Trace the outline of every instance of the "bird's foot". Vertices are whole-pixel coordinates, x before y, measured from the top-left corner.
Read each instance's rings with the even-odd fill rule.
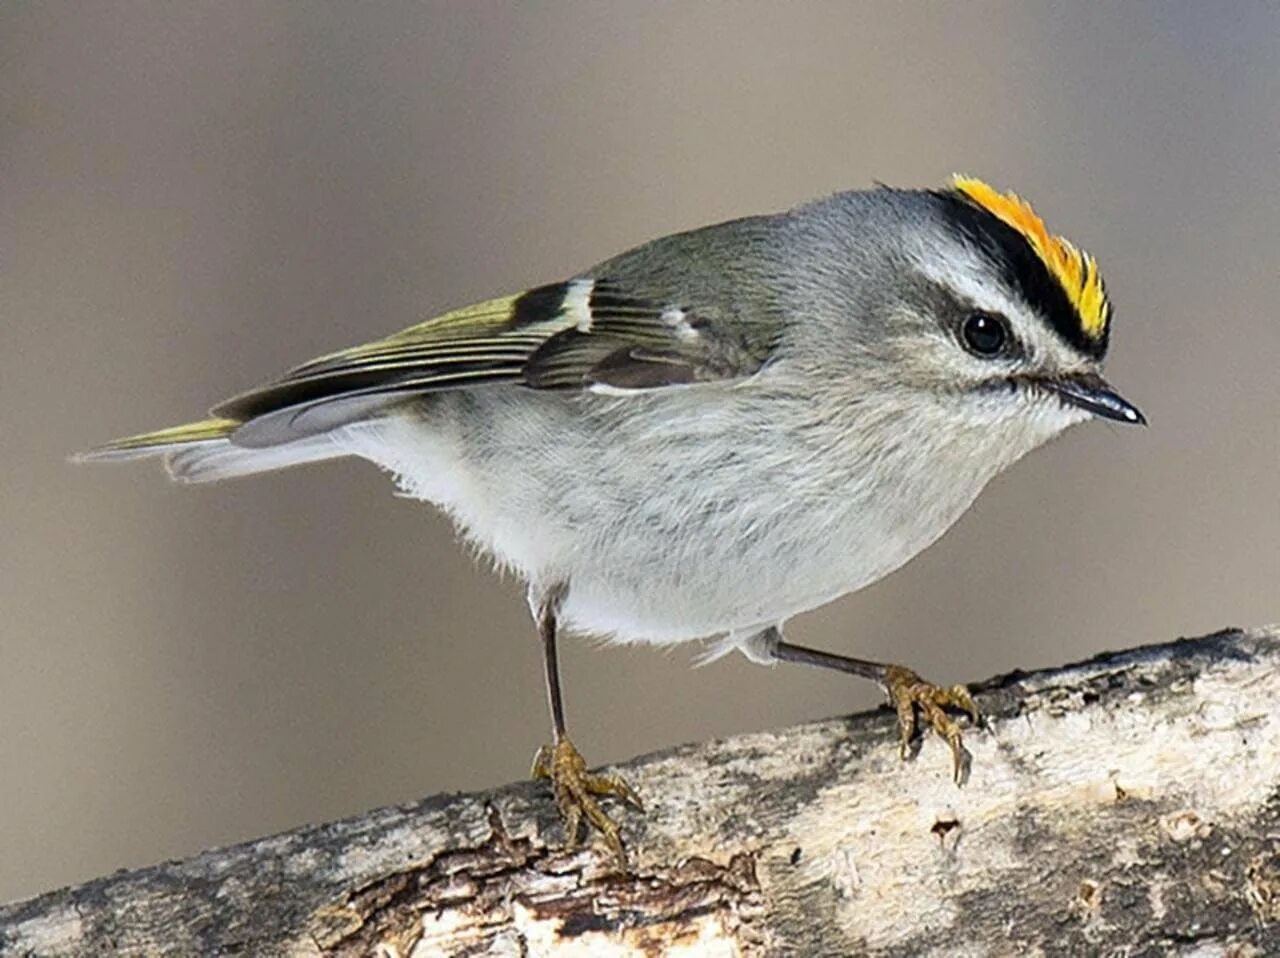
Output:
[[[949,707],[968,713],[976,725],[980,720],[979,711],[967,688],[961,685],[944,688],[925,681],[915,672],[900,666],[888,666],[885,671],[883,682],[890,701],[897,713],[901,737],[900,751],[904,760],[910,758],[918,745],[918,713],[920,721],[946,741],[952,753],[954,779],[959,786],[968,780],[971,761],[970,754],[963,744],[960,726],[944,711]]]
[[[565,822],[568,849],[572,849],[578,845],[583,819],[601,834],[621,869],[626,870],[626,856],[618,825],[600,808],[596,796],[614,796],[642,811],[643,806],[637,794],[620,776],[590,773],[580,753],[567,737],[559,737],[554,744],[542,746],[535,755],[531,774],[534,779],[550,779],[556,804]]]

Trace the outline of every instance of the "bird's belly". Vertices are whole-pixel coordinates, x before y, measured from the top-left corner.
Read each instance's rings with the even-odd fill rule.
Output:
[[[868,585],[897,568],[937,538],[970,503],[986,479],[964,482],[955,477],[917,489],[902,481],[900,467],[887,476],[846,461],[823,462],[815,477],[807,450],[792,447],[786,430],[762,431],[758,418],[732,430],[734,443],[709,442],[699,429],[725,430],[725,424],[702,416],[655,436],[651,427],[621,418],[611,429],[584,434],[580,417],[540,397],[526,394],[520,406],[482,395],[483,410],[468,409],[467,422],[483,421],[483,435],[450,427],[439,409],[431,429],[410,419],[390,422],[356,451],[398,473],[406,492],[445,507],[472,541],[537,587],[568,584],[562,618],[576,629],[626,641],[675,642],[772,624]]]
[[[743,535],[743,527],[687,528],[678,538],[656,543],[618,537],[599,543],[594,551],[582,555],[569,574],[570,587],[564,610],[565,618],[578,629],[627,641],[674,642],[774,624],[868,585],[900,566],[944,531],[949,521],[909,529],[847,514],[797,516],[793,511],[788,522],[763,534]]]

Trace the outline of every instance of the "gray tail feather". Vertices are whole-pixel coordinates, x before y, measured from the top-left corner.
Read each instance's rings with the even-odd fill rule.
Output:
[[[162,458],[169,474],[176,481],[187,483],[201,483],[257,474],[309,463],[323,461],[350,455],[351,451],[329,435],[318,435],[268,448],[244,448],[225,438],[134,446],[125,448],[105,447],[75,456],[72,461],[79,462],[123,461],[150,458]]]
[[[187,483],[202,483],[268,472],[303,464],[324,461],[350,455],[349,451],[328,435],[320,435],[268,448],[247,448],[223,439],[183,444],[167,450],[155,450],[163,455],[166,468],[175,481]]]

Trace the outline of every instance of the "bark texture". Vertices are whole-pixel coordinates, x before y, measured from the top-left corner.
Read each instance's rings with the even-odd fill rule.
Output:
[[[899,761],[893,716],[886,710],[672,749],[620,767],[649,805],[645,816],[618,810],[633,859],[633,874],[619,875],[599,848],[561,851],[561,828],[545,785],[525,782],[481,794],[442,796],[105,878],[0,908],[0,955],[285,955],[830,956],[1145,955],[1280,956],[1280,632],[1233,631],[1105,656],[1061,669],[1005,676],[973,687],[988,726],[965,736],[974,759],[967,787],[953,785],[946,746],[929,737],[916,761]]]

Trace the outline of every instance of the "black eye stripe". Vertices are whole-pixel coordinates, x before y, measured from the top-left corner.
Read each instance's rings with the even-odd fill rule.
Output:
[[[1085,335],[1079,316],[1061,286],[1034,251],[1024,236],[989,211],[954,193],[938,192],[933,194],[940,204],[943,215],[948,224],[994,265],[1011,288],[1069,344],[1081,353],[1095,359],[1101,359],[1107,351],[1107,334],[1096,340]]]

